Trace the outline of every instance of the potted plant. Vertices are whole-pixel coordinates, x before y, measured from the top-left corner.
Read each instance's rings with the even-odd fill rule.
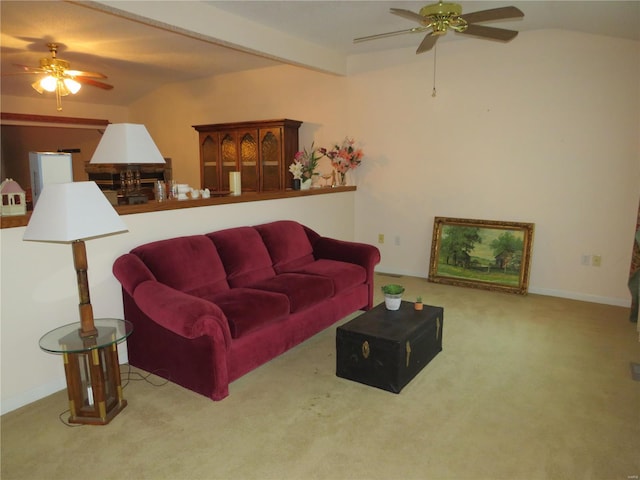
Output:
[[[418,296],[414,305],[415,310],[423,310],[422,296]]]
[[[403,286],[396,284],[390,284],[382,286],[382,291],[384,295],[385,301],[385,305],[388,310],[398,310],[400,306],[401,302],[402,296],[405,290]]]

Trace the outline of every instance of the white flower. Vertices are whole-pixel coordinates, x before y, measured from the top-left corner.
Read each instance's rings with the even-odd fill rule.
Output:
[[[289,170],[293,175],[294,179],[301,179],[303,174],[303,166],[300,162],[296,161],[290,165]]]

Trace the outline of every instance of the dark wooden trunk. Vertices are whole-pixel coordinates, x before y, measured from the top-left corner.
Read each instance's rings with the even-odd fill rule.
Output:
[[[412,302],[402,302],[400,309],[396,311],[388,311],[383,303],[337,329],[336,338],[337,361],[336,372],[337,376],[393,392],[398,393],[442,350],[443,316],[443,308],[425,305],[422,311],[415,310]]]

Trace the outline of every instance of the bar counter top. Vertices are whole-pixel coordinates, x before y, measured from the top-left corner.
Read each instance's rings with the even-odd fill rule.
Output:
[[[292,190],[254,193],[245,193],[236,196],[228,195],[218,196],[214,194],[209,198],[205,198],[182,200],[170,200],[162,202],[150,201],[144,204],[130,205],[118,205],[113,207],[121,215],[137,214],[188,208],[249,202],[302,197],[312,195],[319,195],[352,191],[356,190],[356,186],[341,186],[339,187],[322,187],[296,191]],[[1,216],[1,229],[27,226],[31,214],[29,210],[26,215]]]

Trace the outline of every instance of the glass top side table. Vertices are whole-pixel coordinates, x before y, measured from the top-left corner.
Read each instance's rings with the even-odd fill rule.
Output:
[[[59,327],[45,334],[39,341],[40,348],[49,353],[62,354],[64,363],[70,410],[69,423],[105,425],[128,404],[123,397],[117,348],[117,344],[123,342],[133,331],[133,325],[126,320],[106,318],[93,320],[99,334],[88,337],[80,337],[80,322],[74,323]]]
[[[115,343],[120,343],[126,339],[133,331],[133,325],[126,320],[106,318],[104,319],[95,319],[94,323],[99,335],[90,337],[82,337],[77,333],[79,329],[79,323],[73,323],[59,327],[47,333],[39,339],[39,344],[41,349],[50,353],[59,354],[84,352],[96,348],[103,348]]]

